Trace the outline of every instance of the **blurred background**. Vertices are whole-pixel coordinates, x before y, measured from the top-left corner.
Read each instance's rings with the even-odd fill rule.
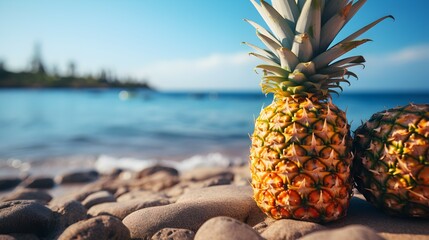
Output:
[[[230,160],[246,162],[250,141],[248,136],[253,130],[253,121],[263,105],[269,104],[272,97],[262,95],[259,88],[260,76],[252,70],[260,61],[247,55],[250,50],[240,42],[244,41],[260,45],[253,28],[242,19],[250,19],[262,24],[262,19],[248,0],[195,1],[191,0],[124,1],[102,0],[60,0],[0,0],[0,165],[41,162],[62,159],[132,158],[142,160]],[[367,61],[365,69],[357,67],[353,71],[359,75],[359,80],[351,79],[352,87],[347,87],[340,97],[334,97],[333,101],[347,112],[353,130],[363,121],[376,112],[399,105],[429,102],[429,86],[426,74],[429,61],[428,1],[402,1],[378,0],[368,2],[337,38],[342,38],[378,18],[390,14],[397,19],[384,21],[362,36],[373,40],[350,53],[364,55]]]

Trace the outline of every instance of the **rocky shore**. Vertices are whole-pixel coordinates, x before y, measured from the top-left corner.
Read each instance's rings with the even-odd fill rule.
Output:
[[[156,165],[139,171],[133,171],[116,169],[102,174],[95,170],[77,171],[60,174],[56,176],[0,177],[0,239],[164,239],[185,240],[189,239],[204,240],[209,239],[220,240],[241,239],[245,240],[260,239],[384,239],[429,239],[428,221],[424,219],[416,219],[391,217],[381,212],[366,202],[360,194],[355,193],[350,206],[347,217],[328,224],[320,224],[287,219],[275,221],[265,216],[258,208],[252,198],[252,191],[249,185],[249,172],[247,166],[199,168],[182,172],[167,166]]]

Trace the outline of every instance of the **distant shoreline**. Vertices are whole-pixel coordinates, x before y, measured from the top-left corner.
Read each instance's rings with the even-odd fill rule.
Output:
[[[65,76],[53,75],[42,72],[12,72],[4,69],[0,69],[0,89],[110,89],[114,88],[123,89],[140,89],[155,90],[146,81],[142,81],[117,79],[113,79],[102,75],[97,77],[89,76],[85,77],[81,76]]]
[[[57,87],[41,86],[43,87],[35,86],[37,87],[32,86],[28,86],[20,87],[22,86],[16,87],[6,87],[0,86],[0,91],[5,90],[116,90],[114,89],[123,90],[145,90],[152,91],[156,92],[156,90],[149,87],[123,87],[119,86],[109,87],[90,86],[82,87],[71,87],[65,86]]]

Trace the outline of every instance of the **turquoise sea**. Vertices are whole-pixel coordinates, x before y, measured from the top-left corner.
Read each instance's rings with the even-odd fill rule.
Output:
[[[253,122],[263,105],[270,104],[272,97],[256,92],[156,92],[142,91],[130,92],[118,89],[100,90],[87,90],[9,89],[0,91],[0,162],[15,159],[23,161],[37,161],[61,157],[82,156],[109,156],[118,158],[125,157],[139,159],[178,160],[189,158],[196,155],[219,154],[223,156],[245,158],[250,144],[249,135],[253,130]],[[387,93],[381,94],[345,93],[338,97],[334,97],[333,102],[346,111],[353,130],[364,120],[369,118],[372,113],[408,103],[429,103],[429,93],[414,94],[410,93]]]

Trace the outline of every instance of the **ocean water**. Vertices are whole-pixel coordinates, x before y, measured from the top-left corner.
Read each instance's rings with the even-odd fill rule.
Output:
[[[253,122],[263,106],[271,103],[272,97],[256,92],[151,92],[147,91],[127,92],[119,89],[99,90],[66,90],[28,89],[26,90],[0,90],[0,163],[14,159],[22,161],[40,161],[50,159],[78,156],[119,159],[130,158],[140,160],[174,160],[205,161],[208,157],[220,161],[226,158],[237,158],[246,160],[250,143],[249,135],[253,130]],[[429,103],[429,93],[414,94],[410,93],[397,94],[393,93],[378,94],[345,93],[338,97],[334,97],[333,102],[346,111],[353,130],[364,120],[369,118],[373,113],[409,103]],[[207,156],[198,159],[198,156]]]

